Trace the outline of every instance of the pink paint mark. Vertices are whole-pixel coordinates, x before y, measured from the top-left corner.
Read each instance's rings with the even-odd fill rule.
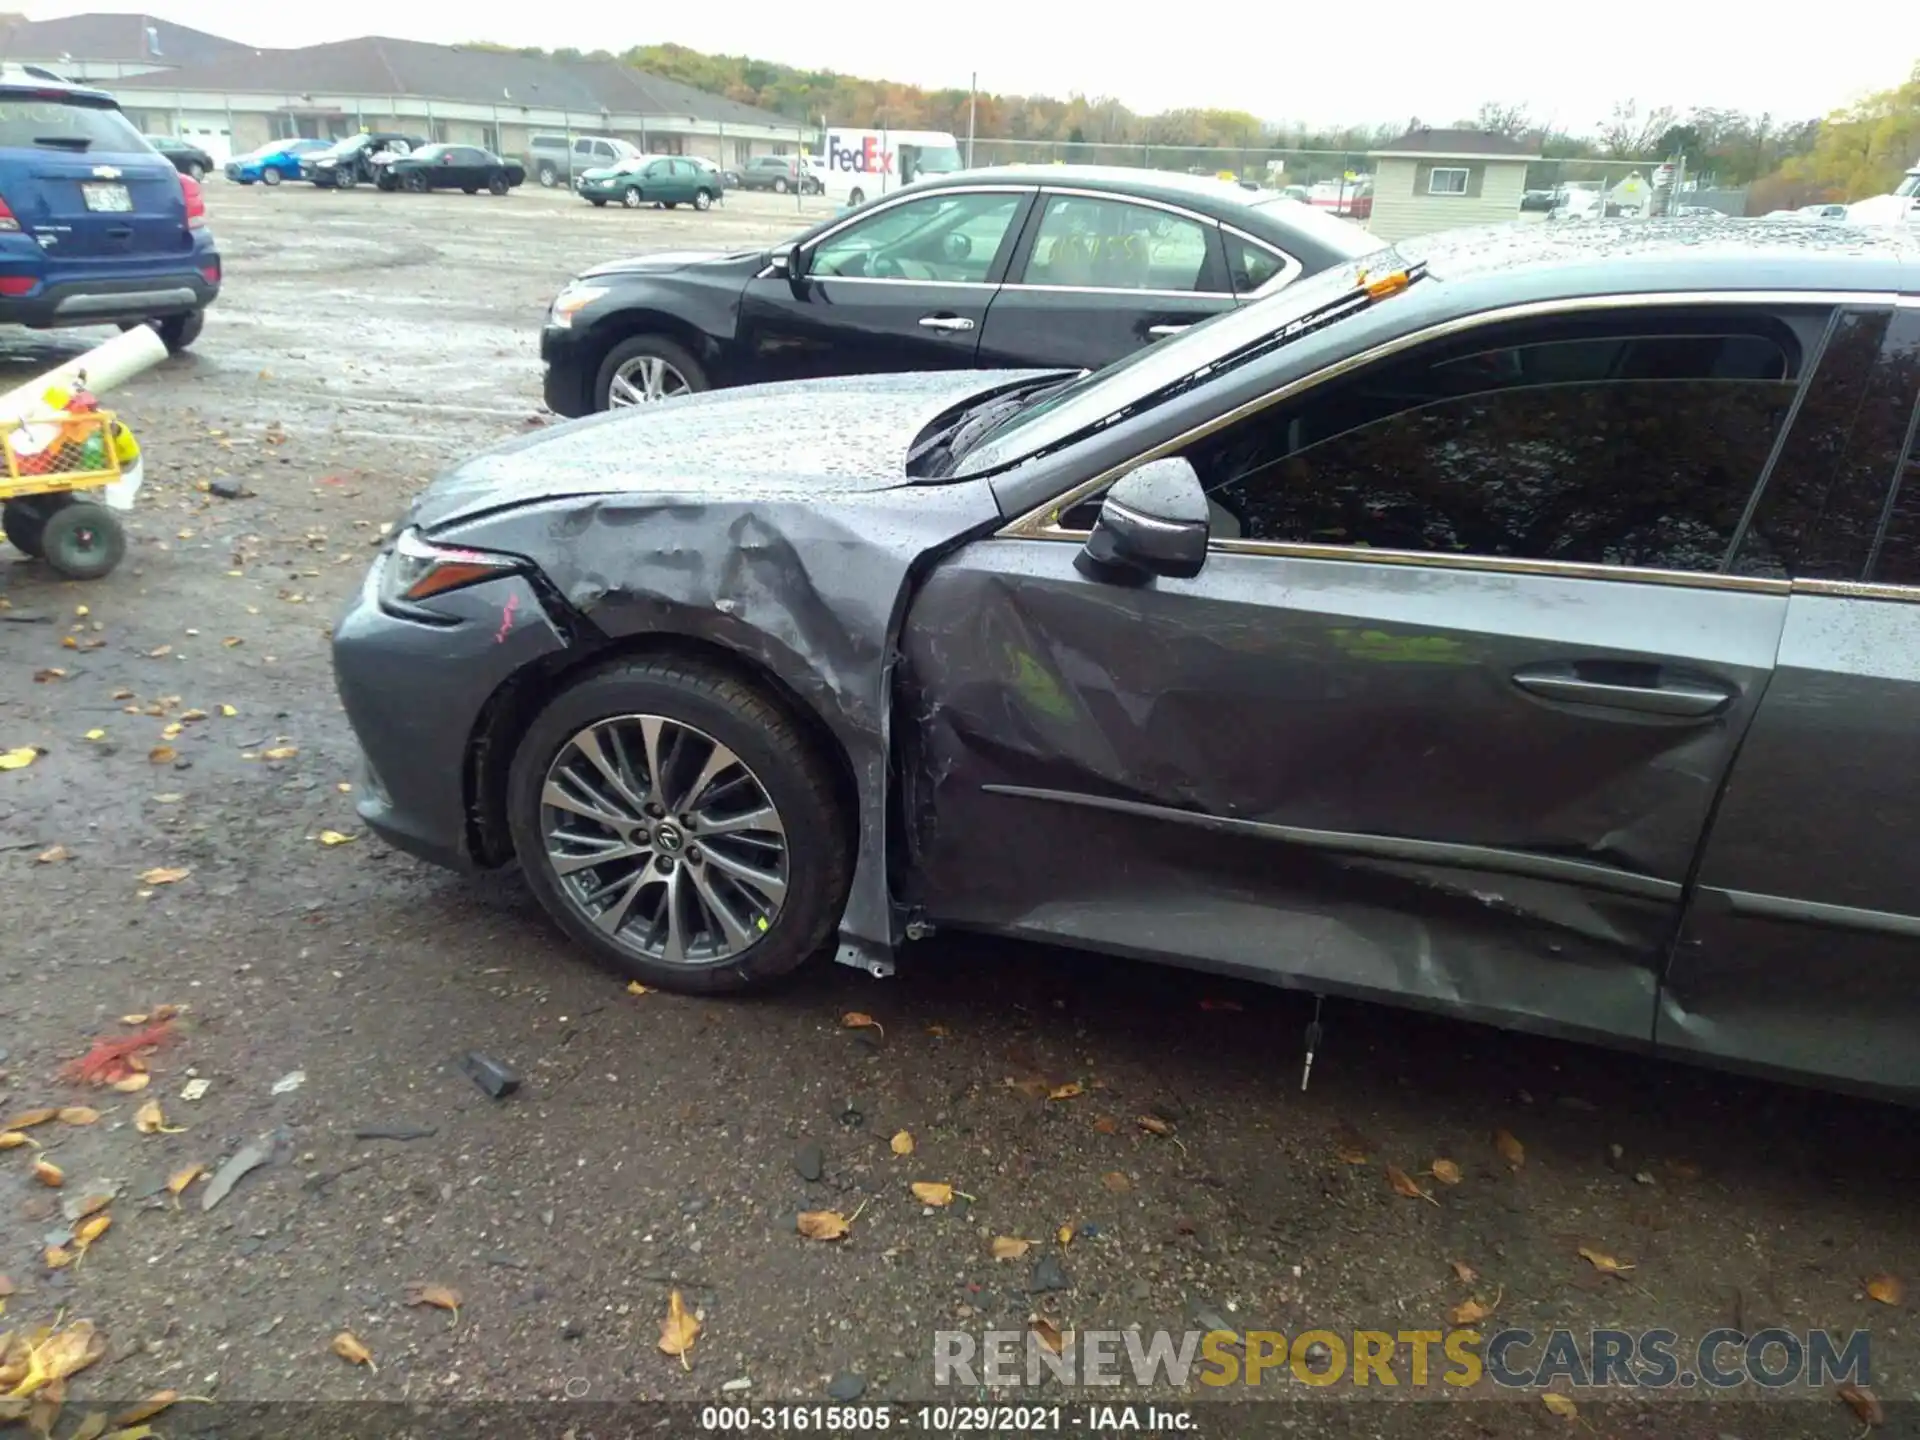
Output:
[[[519,599],[517,594],[509,594],[505,605],[501,622],[495,636],[495,644],[506,642],[513,625]]]

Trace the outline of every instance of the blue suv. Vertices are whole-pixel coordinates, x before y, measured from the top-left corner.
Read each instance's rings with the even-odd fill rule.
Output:
[[[223,272],[199,185],[153,149],[109,94],[10,68],[0,75],[0,321],[41,329],[88,325],[153,323],[170,350],[184,350],[200,333],[205,309],[218,295]]]

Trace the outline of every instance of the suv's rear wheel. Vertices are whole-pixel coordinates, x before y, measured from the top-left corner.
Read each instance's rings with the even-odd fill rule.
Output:
[[[558,182],[558,173],[555,167],[549,163],[541,163],[537,171],[537,181],[543,188],[554,188]]]
[[[787,180],[783,177],[776,177],[773,183],[773,190],[778,194],[787,194],[789,188]]]
[[[154,326],[170,353],[178,354],[191,346],[201,333],[204,325],[204,311],[196,310],[185,314],[166,317],[154,322]]]
[[[597,374],[594,392],[595,407],[600,411],[647,404],[709,389],[709,381],[699,363],[684,348],[661,336],[649,334],[632,337],[610,349]]]
[[[784,710],[751,685],[722,670],[672,657],[620,661],[586,675],[550,702],[519,743],[510,768],[506,809],[516,854],[538,899],[565,932],[604,961],[652,985],[700,994],[764,985],[797,968],[825,945],[846,898],[852,862],[849,826],[836,795],[830,764]]]

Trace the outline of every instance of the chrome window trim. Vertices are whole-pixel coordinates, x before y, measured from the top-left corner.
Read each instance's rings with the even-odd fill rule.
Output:
[[[1002,288],[1035,293],[1086,294],[1108,296],[1117,295],[1153,298],[1235,300],[1232,292],[1185,290],[1138,289],[1126,287],[1110,287],[1031,284],[1009,282]]]
[[[1269,252],[1282,260],[1282,268],[1274,277],[1242,298],[1248,300],[1263,298],[1284,288],[1300,276],[1304,269],[1304,264],[1291,254],[1268,241],[1223,221],[1220,226],[1223,235],[1229,234]]]
[[[895,286],[905,285],[951,289],[996,291],[1003,287],[989,282],[965,282],[921,279],[909,277],[849,276],[832,275],[816,276],[810,274],[804,278],[810,281],[816,280],[820,283]]]
[[[1641,292],[1609,296],[1583,296],[1522,303],[1447,320],[1376,345],[1244,403],[1102,472],[1019,516],[995,532],[995,538],[1084,543],[1089,533],[1059,526],[1058,515],[1141,465],[1164,457],[1256,413],[1365,366],[1436,339],[1506,322],[1583,311],[1702,305],[1894,305],[1901,298],[1891,292],[1754,290]],[[1209,552],[1395,564],[1415,567],[1616,580],[1783,594],[1795,589],[1793,582],[1710,572],[1685,572],[1519,559],[1236,540],[1209,540]],[[1884,598],[1908,598],[1904,591]]]
[[[1879,582],[1802,579],[1791,582],[1792,593],[1843,599],[1882,600],[1920,604],[1920,586],[1910,586]]]

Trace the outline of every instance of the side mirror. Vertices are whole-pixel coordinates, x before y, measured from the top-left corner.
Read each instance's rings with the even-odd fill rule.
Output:
[[[775,273],[784,276],[797,294],[801,292],[802,282],[806,275],[809,256],[799,244],[788,244],[774,248],[770,256],[770,262]]]
[[[1110,583],[1140,585],[1155,577],[1191,578],[1199,574],[1205,561],[1210,529],[1208,503],[1194,467],[1184,458],[1166,458],[1147,463],[1122,477],[1107,493],[1092,531],[1074,563],[1083,575]]]

